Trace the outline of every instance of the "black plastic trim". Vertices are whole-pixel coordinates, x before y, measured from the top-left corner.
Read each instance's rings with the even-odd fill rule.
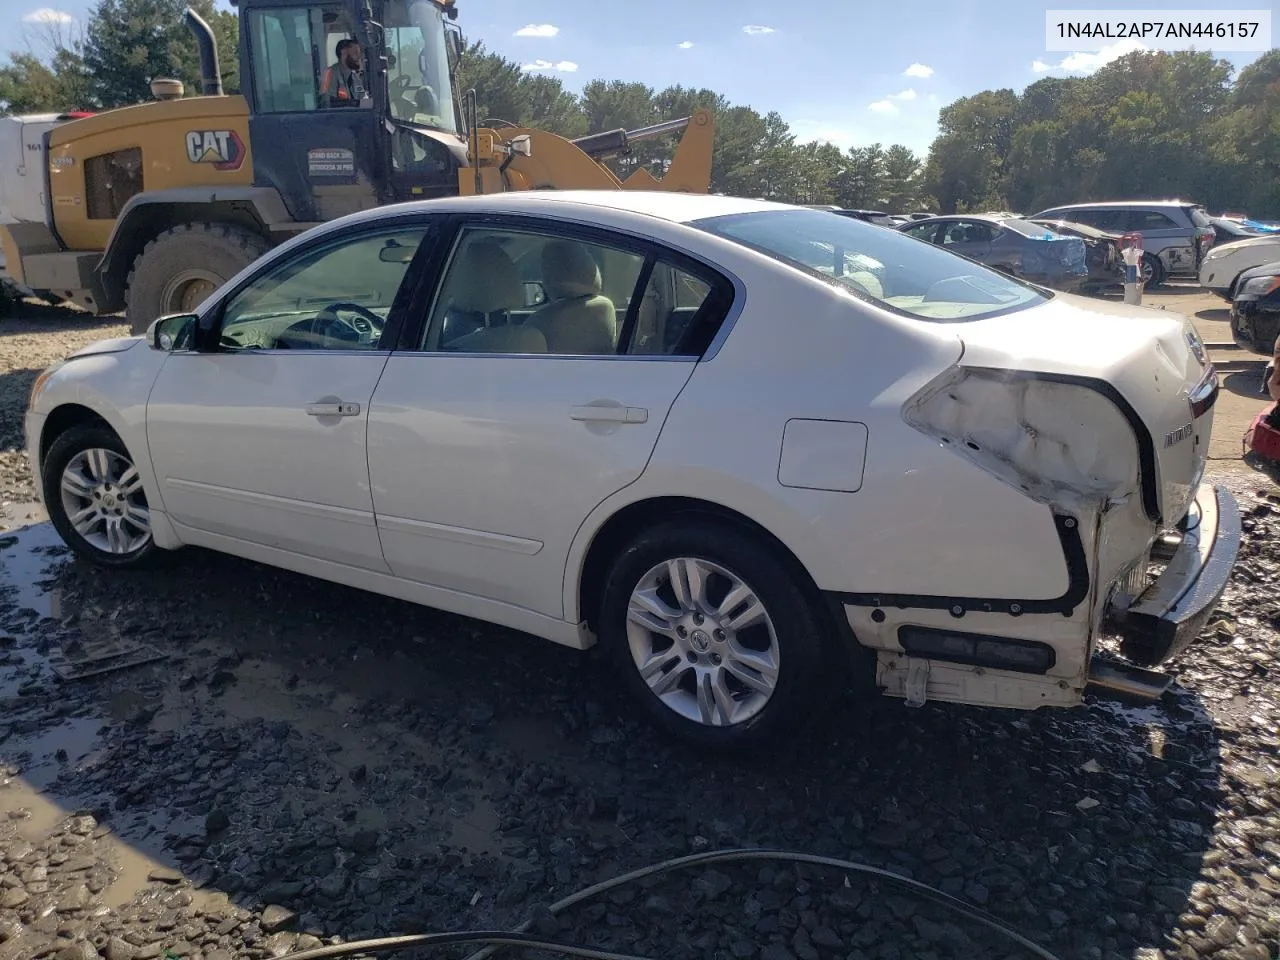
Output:
[[[1012,615],[1059,613],[1067,617],[1089,596],[1090,580],[1087,559],[1077,519],[1063,515],[1055,515],[1054,520],[1068,571],[1068,587],[1060,597],[1049,599],[1021,599],[954,597],[932,595],[831,592],[841,603],[848,606],[935,609],[949,610],[956,618],[968,612],[1005,613]]]
[[[897,631],[899,644],[909,656],[926,659],[1043,676],[1056,665],[1056,651],[1051,645],[1042,642],[999,636],[909,625],[901,625]],[[910,648],[910,635],[925,637],[931,636],[942,637],[953,636],[983,642],[1034,650],[1047,656],[1044,669],[1038,669],[1018,666],[979,657],[923,651],[917,653]]]
[[[1212,546],[1204,564],[1184,593],[1161,615],[1129,613],[1122,624],[1120,653],[1143,667],[1158,665],[1183,652],[1198,636],[1219,602],[1231,577],[1242,539],[1242,524],[1238,504],[1230,492],[1219,486],[1213,490],[1217,506],[1217,525]]]
[[[44,152],[43,159],[42,181],[44,190],[44,204],[47,223],[50,231],[61,252],[68,249],[58,230],[54,210],[54,201],[51,188],[51,136],[53,129],[44,131],[41,138]],[[80,174],[83,178],[83,169]]]

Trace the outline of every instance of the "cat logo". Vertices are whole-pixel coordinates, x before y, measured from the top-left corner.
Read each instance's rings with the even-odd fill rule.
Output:
[[[188,159],[192,163],[208,163],[213,165],[216,170],[233,171],[241,167],[245,153],[243,141],[234,130],[197,130],[186,133],[186,147]]]

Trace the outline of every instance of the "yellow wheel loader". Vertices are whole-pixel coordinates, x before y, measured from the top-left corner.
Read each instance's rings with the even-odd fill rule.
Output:
[[[479,124],[474,91],[458,96],[454,78],[463,47],[454,0],[315,0],[285,5],[276,0],[239,0],[241,95],[223,95],[213,31],[192,9],[185,13],[200,50],[203,95],[183,98],[180,82],[159,79],[151,84],[156,100],[58,124],[42,138],[43,178],[24,177],[22,189],[40,189],[43,217],[0,225],[0,245],[8,272],[17,283],[74,301],[96,314],[124,311],[135,334],[159,315],[190,311],[221,284],[272,246],[316,224],[363,208],[416,199],[528,189],[653,189],[705,193],[709,188],[714,121],[709,111],[635,131],[614,130],[569,140],[538,129]],[[638,140],[682,131],[683,135],[661,180],[642,167],[623,181],[604,164]]]

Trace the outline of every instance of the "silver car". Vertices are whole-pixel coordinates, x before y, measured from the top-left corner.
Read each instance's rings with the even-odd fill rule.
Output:
[[[1172,277],[1196,278],[1204,255],[1217,238],[1210,218],[1202,205],[1185,201],[1167,201],[1116,201],[1065,205],[1041,211],[1028,219],[1062,219],[1082,223],[1115,233],[1140,233],[1143,239],[1144,256],[1141,272],[1146,288],[1155,288]]]

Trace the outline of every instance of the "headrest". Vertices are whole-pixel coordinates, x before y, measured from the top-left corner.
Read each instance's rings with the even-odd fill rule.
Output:
[[[516,309],[524,304],[523,290],[515,264],[500,246],[490,240],[469,243],[451,270],[450,295],[449,307],[461,311],[487,314],[499,310]]]
[[[599,269],[586,247],[578,243],[558,240],[547,243],[543,248],[541,256],[544,289],[548,298],[552,300],[601,294],[602,284]]]

